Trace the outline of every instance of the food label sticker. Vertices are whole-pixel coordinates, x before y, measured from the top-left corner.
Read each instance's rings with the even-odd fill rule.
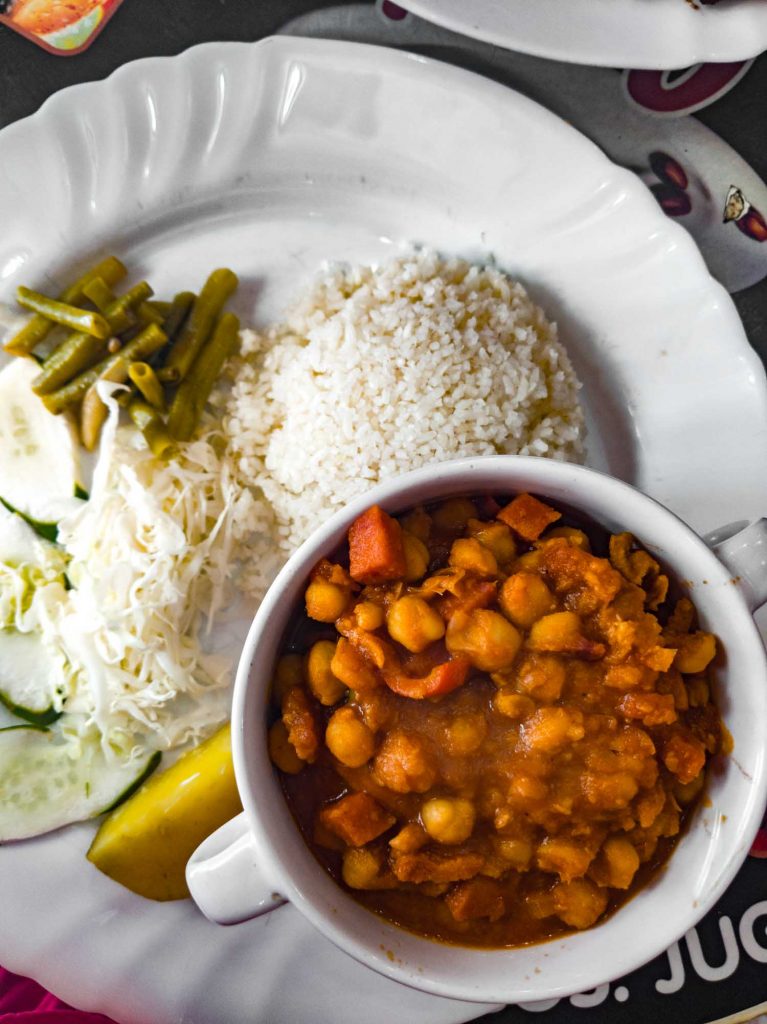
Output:
[[[0,23],[8,26],[53,54],[64,56],[75,55],[88,47],[121,4],[123,0],[0,0]]]

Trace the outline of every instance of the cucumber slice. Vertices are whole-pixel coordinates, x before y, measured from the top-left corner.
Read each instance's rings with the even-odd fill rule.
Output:
[[[6,503],[23,515],[41,524],[55,523],[78,508],[78,501],[75,497],[75,488],[80,482],[78,448],[66,417],[51,414],[40,399],[31,390],[31,383],[40,370],[33,359],[20,357],[12,360],[0,373],[0,493]]]
[[[0,842],[22,839],[48,832],[68,824],[97,816],[133,790],[159,764],[159,752],[147,753],[138,761],[111,763],[105,758],[98,739],[84,740],[79,745],[79,756],[72,756],[78,747],[64,742],[55,731],[16,730],[0,733]]]
[[[0,702],[16,716],[36,726],[48,726],[58,719],[62,713],[54,708],[52,700],[56,687],[61,682],[61,669],[37,633],[21,633],[14,630],[0,630]]]
[[[21,517],[9,511],[0,502],[0,562],[13,566],[17,566],[23,563],[30,563],[34,564],[38,563],[37,539],[34,531]]]

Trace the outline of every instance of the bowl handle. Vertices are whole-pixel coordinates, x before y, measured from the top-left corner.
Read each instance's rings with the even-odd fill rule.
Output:
[[[767,519],[762,518],[750,524],[746,521],[735,522],[706,534],[703,539],[731,572],[735,581],[740,585],[743,594],[752,611],[767,603]]]
[[[205,916],[212,921],[222,924],[234,924],[266,913],[285,902],[257,865],[253,841],[244,813],[240,813],[203,841],[197,848],[187,863],[186,878],[192,897]]]

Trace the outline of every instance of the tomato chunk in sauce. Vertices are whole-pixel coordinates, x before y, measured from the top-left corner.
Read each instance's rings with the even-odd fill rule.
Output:
[[[442,941],[497,947],[527,944],[593,925],[635,893],[671,852],[686,816],[701,794],[707,761],[723,749],[724,730],[712,699],[709,677],[717,650],[715,636],[697,628],[695,608],[670,582],[656,561],[627,534],[609,535],[526,493],[508,498],[455,498],[393,518],[374,505],[351,526],[348,545],[334,561],[323,560],[307,583],[306,613],[298,613],[275,673],[270,749],[292,812],[315,857],[356,900],[402,927]]]

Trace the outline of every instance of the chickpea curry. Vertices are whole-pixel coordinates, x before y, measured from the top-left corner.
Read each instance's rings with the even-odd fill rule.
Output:
[[[455,498],[393,518],[374,505],[351,524],[347,546],[336,561],[323,560],[315,567],[305,593],[306,615],[297,622],[276,669],[269,748],[292,812],[315,857],[356,900],[400,926],[430,937],[466,945],[496,947],[523,945],[593,925],[628,899],[668,856],[688,812],[701,794],[707,760],[722,750],[724,730],[710,695],[709,671],[717,650],[714,635],[697,629],[694,607],[687,597],[670,598],[668,578],[655,560],[626,533],[612,535],[566,516],[530,494],[500,503],[492,497]]]

